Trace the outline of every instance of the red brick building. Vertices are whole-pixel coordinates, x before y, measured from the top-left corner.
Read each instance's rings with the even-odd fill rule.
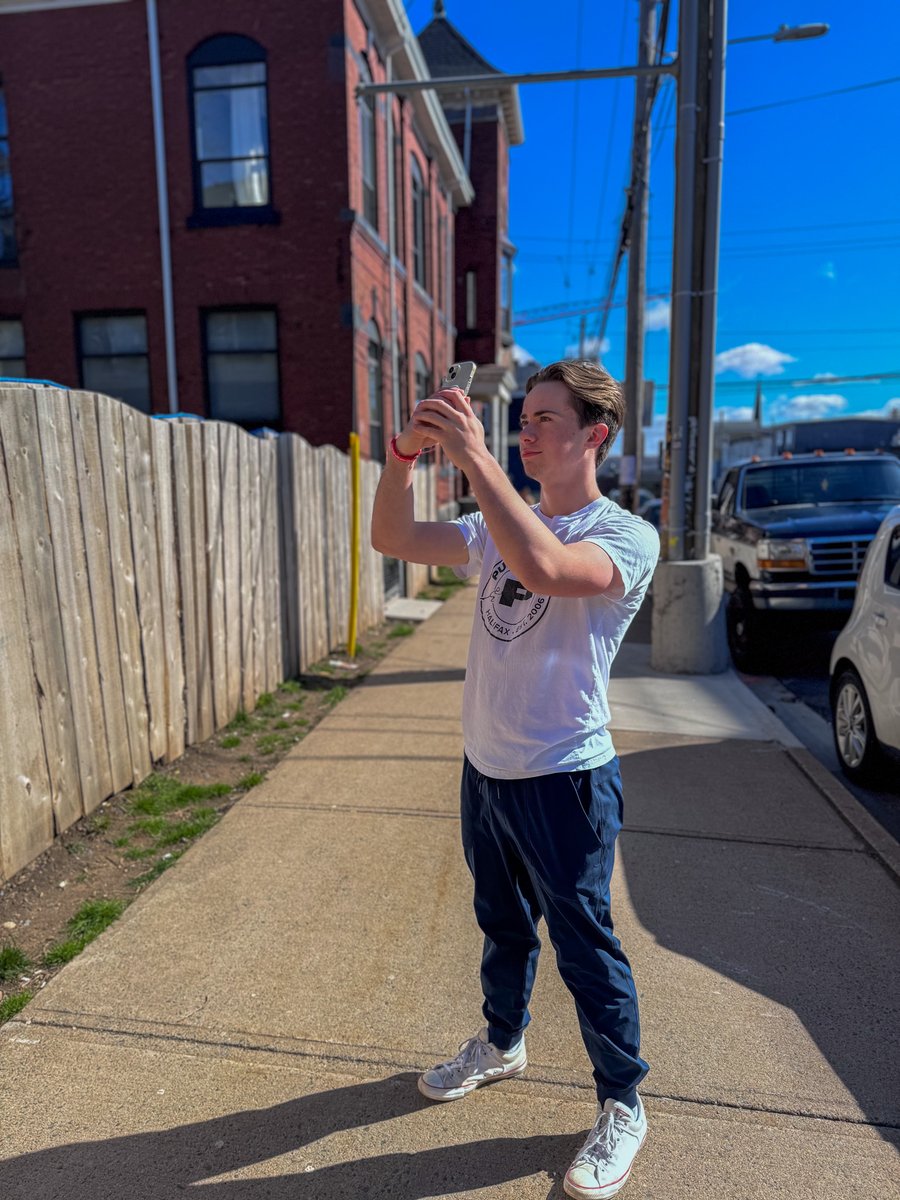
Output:
[[[506,206],[507,128],[476,113],[462,123],[430,91],[403,98],[356,97],[359,82],[428,78],[428,66],[399,0],[256,0],[0,0],[0,375],[27,375],[108,392],[148,412],[181,411],[301,433],[311,441],[346,447],[349,431],[358,430],[365,452],[378,458],[415,397],[429,390],[452,358],[473,356],[483,365],[478,382],[493,387],[491,367],[504,372],[506,347],[498,303]],[[475,199],[472,178],[484,179],[462,259],[454,266],[455,225]],[[458,350],[454,347],[461,296],[470,302]],[[462,156],[471,150],[471,178]]]

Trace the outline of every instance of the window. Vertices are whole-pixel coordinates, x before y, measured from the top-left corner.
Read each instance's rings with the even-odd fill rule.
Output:
[[[446,223],[444,215],[439,215],[437,225],[438,250],[437,255],[437,279],[436,294],[439,308],[442,312],[446,306],[445,285]]]
[[[473,270],[468,270],[465,275],[466,290],[465,303],[465,316],[466,328],[470,330],[475,329],[477,324],[477,273]]]
[[[20,378],[26,376],[24,332],[22,321],[15,319],[1,319],[0,324],[0,376]]]
[[[427,193],[421,169],[416,158],[411,155],[411,177],[413,232],[413,276],[416,283],[427,290],[428,284],[427,259]]]
[[[205,331],[206,371],[209,414],[212,418],[231,421],[253,428],[265,425],[278,426],[281,420],[276,313],[274,309],[215,311],[205,313]]]
[[[14,227],[12,181],[9,154],[8,125],[4,90],[0,84],[0,264],[14,264],[18,261]]]
[[[393,110],[389,116],[393,146],[393,153],[391,166],[393,177],[394,209],[394,252],[396,257],[402,261],[404,257],[404,204],[402,158],[402,147],[395,124]]]
[[[376,100],[374,95],[364,95],[359,102],[359,121],[362,169],[363,215],[366,221],[377,231],[378,227],[377,151]],[[361,81],[367,83],[372,82],[371,74],[364,59],[360,71]]]
[[[900,590],[900,524],[893,529],[888,548],[885,567],[885,582],[889,587]]]
[[[504,250],[501,256],[501,332],[505,334],[511,334],[512,326],[512,311],[513,259],[512,253]]]
[[[151,412],[151,395],[146,316],[141,313],[117,313],[101,315],[83,315],[77,318],[77,331],[80,383],[83,388],[114,397],[145,413]]]
[[[420,353],[416,353],[415,358],[415,379],[416,399],[417,401],[428,397],[431,393],[432,389],[432,379],[431,372],[425,359]]]
[[[381,337],[377,326],[373,320],[368,327],[367,365],[369,410],[370,456],[374,461],[381,462],[385,461],[383,388],[382,350]]]
[[[212,38],[201,44],[188,58],[193,126],[195,209],[198,214],[227,214],[230,220],[259,216],[254,210],[268,209],[271,203],[268,134],[266,53],[259,44],[246,37],[227,35]]]

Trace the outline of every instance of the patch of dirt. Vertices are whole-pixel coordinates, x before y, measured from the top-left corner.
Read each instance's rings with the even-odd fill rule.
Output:
[[[199,824],[208,828],[290,751],[404,635],[412,632],[411,626],[387,622],[368,632],[351,665],[340,650],[310,669],[299,681],[290,681],[269,697],[262,697],[254,714],[243,714],[204,743],[190,747],[180,759],[161,767],[139,786],[113,796],[58,837],[54,844],[0,887],[0,953],[7,947],[17,948],[29,961],[30,967],[4,980],[0,974],[0,1004],[13,1002],[21,992],[37,992],[61,968],[42,965],[45,954],[68,937],[68,924],[86,902],[99,899],[130,901],[160,873],[206,830],[195,832]],[[154,786],[171,794],[176,784],[221,789],[223,794],[170,803],[161,816],[153,818]],[[12,1015],[0,1010],[0,1022]]]

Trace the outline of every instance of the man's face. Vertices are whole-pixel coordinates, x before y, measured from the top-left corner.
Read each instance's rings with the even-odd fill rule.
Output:
[[[557,380],[538,383],[525,398],[521,415],[520,452],[525,472],[532,478],[545,483],[569,476],[573,468],[587,456],[593,465],[597,447],[608,431],[605,425],[582,426],[566,385]]]

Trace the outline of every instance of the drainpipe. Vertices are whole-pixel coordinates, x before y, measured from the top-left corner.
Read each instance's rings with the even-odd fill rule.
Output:
[[[146,0],[147,27],[150,67],[160,242],[161,273],[162,281],[168,403],[170,413],[179,412],[176,360],[170,235],[167,181],[158,26],[156,0]]]
[[[395,262],[396,250],[395,221],[396,216],[395,175],[395,155],[393,113],[394,98],[390,91],[387,95],[388,107],[387,134],[388,177],[388,238],[389,262],[390,342],[392,389],[392,410],[394,421],[394,433],[400,432],[401,424],[399,374],[399,354],[397,334],[397,308]],[[396,49],[392,49],[386,56],[386,76],[388,83],[393,79],[392,62]]]

